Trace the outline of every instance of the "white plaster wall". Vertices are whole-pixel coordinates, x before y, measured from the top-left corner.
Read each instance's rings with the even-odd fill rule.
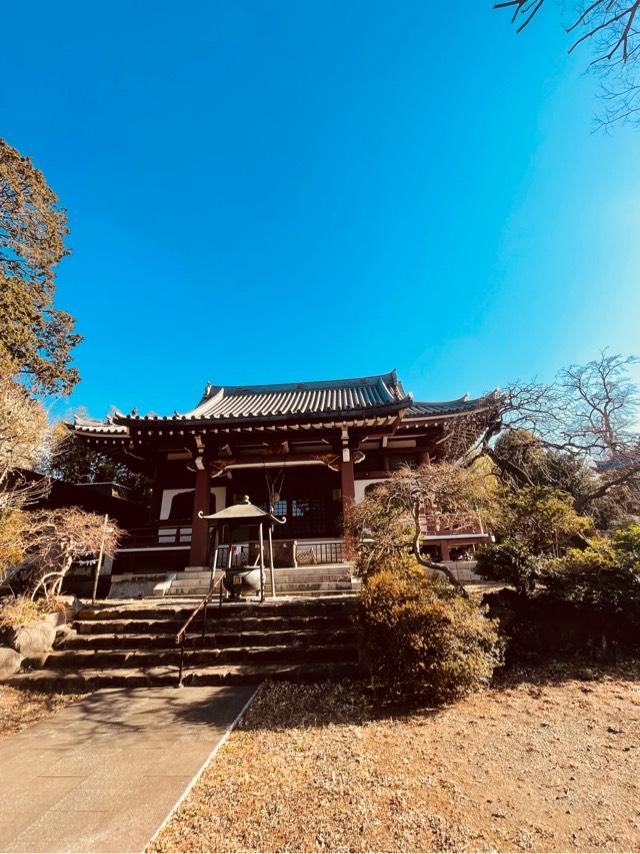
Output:
[[[215,502],[216,512],[220,511],[226,507],[226,496],[227,486],[221,487],[212,487],[210,491],[215,497]]]
[[[379,478],[377,479],[373,479],[355,480],[354,484],[355,494],[355,503],[358,504],[363,500],[366,488],[373,484],[385,482],[385,478]]]
[[[160,511],[159,520],[163,521],[168,519],[170,514],[172,501],[175,496],[182,493],[192,492],[196,491],[192,488],[180,488],[176,489],[167,489],[163,490]],[[226,487],[212,487],[210,491],[215,496],[216,504],[216,512],[225,508],[226,492]]]
[[[168,519],[170,514],[171,506],[174,497],[179,494],[189,492],[194,492],[194,488],[183,488],[179,489],[163,489],[159,518],[162,521]]]

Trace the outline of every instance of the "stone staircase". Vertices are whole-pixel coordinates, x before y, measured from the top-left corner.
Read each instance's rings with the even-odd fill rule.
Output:
[[[352,596],[336,596],[323,598],[270,600],[264,603],[226,603],[220,608],[215,604],[209,605],[206,632],[202,639],[203,619],[202,611],[195,619],[186,636],[183,685],[256,684],[267,678],[306,681],[357,676],[359,669],[354,628],[351,621]],[[61,647],[49,654],[42,668],[19,673],[11,679],[11,684],[27,688],[44,688],[79,692],[108,687],[137,687],[155,685],[177,685],[180,652],[174,637],[194,609],[196,602],[148,601],[109,603],[82,609]]]
[[[346,593],[358,589],[358,582],[352,579],[350,564],[330,564],[328,565],[313,565],[294,568],[278,568],[274,569],[276,596],[323,596],[334,593]],[[210,579],[210,569],[202,567],[187,568],[173,578],[162,595],[184,597],[205,595],[209,587]],[[265,574],[265,593],[271,595],[271,584],[269,568]]]

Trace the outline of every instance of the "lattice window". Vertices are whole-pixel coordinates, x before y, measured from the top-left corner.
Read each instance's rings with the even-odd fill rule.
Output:
[[[291,504],[291,526],[292,532],[296,535],[317,535],[325,532],[327,524],[327,515],[326,502],[321,499],[292,499]]]
[[[303,499],[292,499],[292,505],[291,514],[292,518],[300,518],[304,516],[308,513],[310,508],[310,504],[309,500]]]
[[[287,501],[283,499],[274,502],[273,509],[273,514],[277,516],[287,516]]]

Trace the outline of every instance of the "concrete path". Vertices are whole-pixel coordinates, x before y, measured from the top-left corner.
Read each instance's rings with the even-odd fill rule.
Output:
[[[99,691],[80,702],[63,709],[54,716],[0,742],[0,852],[141,852],[193,783],[256,691],[254,686],[219,687],[114,689]]]

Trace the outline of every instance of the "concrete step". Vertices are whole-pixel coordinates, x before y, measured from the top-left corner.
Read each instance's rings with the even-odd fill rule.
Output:
[[[284,593],[290,591],[300,591],[309,590],[309,592],[326,591],[325,592],[347,590],[352,589],[352,583],[350,578],[324,578],[320,579],[292,577],[288,580],[276,579],[276,593]],[[178,585],[171,584],[164,596],[192,596],[200,598],[206,595],[209,591],[209,586],[203,585],[182,583]],[[265,594],[269,597],[271,590],[271,584],[269,578],[265,582]]]
[[[305,680],[349,677],[358,673],[356,636],[351,619],[354,599],[349,595],[329,595],[323,590],[308,591],[303,589],[296,599],[294,593],[263,603],[225,602],[222,609],[212,602],[207,614],[206,637],[202,639],[203,614],[199,612],[191,625],[185,648],[186,681],[193,684],[214,685],[229,682],[259,682],[266,678]],[[73,626],[74,630],[48,658],[43,669],[27,671],[16,676],[12,684],[36,688],[56,687],[65,690],[91,690],[98,687],[175,684],[180,656],[174,637],[193,613],[197,600],[179,600],[174,602],[110,602],[83,609]]]
[[[318,590],[308,590],[304,589],[299,591],[291,590],[277,594],[283,597],[298,598],[302,599],[307,598],[311,598],[321,600],[325,599],[328,595],[332,595],[334,591]],[[341,589],[337,591],[341,597],[349,597],[353,599],[355,595],[354,590],[345,590]]]
[[[348,612],[352,607],[352,599],[338,595],[327,597],[320,601],[316,600],[288,602],[284,600],[269,600],[264,603],[254,602],[224,602],[222,610],[226,618],[232,615],[237,618],[258,617],[262,619],[273,617],[337,616],[341,611]],[[149,620],[161,620],[168,619],[185,620],[193,611],[196,602],[165,602],[156,600],[144,602],[126,602],[115,604],[111,600],[108,604],[83,608],[77,617],[82,621],[118,619],[138,617]]]
[[[85,670],[78,672],[50,669],[25,671],[11,678],[8,683],[15,687],[45,691],[85,692],[105,688],[128,687],[142,687],[156,685],[177,685],[178,668],[164,666],[146,669],[136,667],[107,670]],[[258,666],[243,664],[231,664],[223,666],[185,668],[183,682],[184,686],[234,684],[258,684],[266,679],[305,682],[359,678],[363,675],[358,664],[353,662],[332,662],[288,665],[274,664],[262,664]]]
[[[351,589],[351,579],[345,580],[331,580],[319,582],[317,581],[302,581],[294,580],[287,582],[278,582],[276,585],[276,592],[281,592],[285,593],[290,591],[301,592],[307,591],[312,592],[340,591]]]
[[[323,616],[295,617],[246,617],[224,616],[224,607],[221,611],[212,607],[207,614],[207,626],[209,632],[222,632],[260,630],[268,631],[289,630],[304,631],[313,629],[332,631],[351,625],[349,614],[338,614],[331,618]],[[75,622],[74,627],[79,634],[120,634],[135,635],[139,634],[174,635],[183,627],[186,617],[178,619],[155,619],[145,620],[139,619],[83,620]],[[199,614],[191,624],[191,633],[196,633],[202,629],[203,617]]]
[[[342,571],[326,572],[319,570],[312,572],[301,570],[292,570],[294,571],[280,572],[276,571],[274,578],[277,583],[283,581],[287,582],[292,580],[305,582],[347,580],[351,579],[351,574]],[[171,589],[175,589],[181,587],[193,587],[193,586],[210,588],[210,577],[207,576],[179,574],[176,578],[171,581]],[[265,582],[270,584],[270,575],[268,571],[265,572]]]
[[[211,666],[230,663],[259,664],[297,664],[342,661],[357,661],[357,649],[354,640],[348,645],[336,644],[317,645],[304,643],[255,647],[246,646],[219,648],[200,648],[197,638],[185,648],[185,661],[191,666]],[[146,669],[166,665],[178,666],[181,652],[177,646],[172,649],[116,650],[81,650],[75,649],[56,651],[46,657],[45,669],[81,671],[85,670],[114,669],[124,667],[138,667]]]
[[[304,566],[297,569],[275,569],[274,574],[276,581],[280,578],[299,578],[312,579],[317,578],[327,580],[338,578],[351,578],[351,570],[347,567],[326,567],[322,566],[314,567]],[[172,587],[186,582],[204,584],[208,587],[211,582],[211,572],[191,572],[178,572],[172,582]],[[264,573],[267,580],[271,577],[268,566]],[[216,572],[216,580],[220,575]]]
[[[170,587],[164,595],[183,596],[191,596],[202,597],[206,595],[209,588],[205,586],[195,586],[197,585],[190,586],[182,585],[178,587]]]
[[[307,581],[323,581],[348,580],[352,577],[349,573],[341,572],[323,572],[319,570],[315,572],[309,572],[301,570],[294,570],[296,571],[284,573],[276,573],[275,578],[276,582],[281,581],[290,581],[294,580]],[[267,579],[270,577],[267,574]]]
[[[268,646],[303,642],[313,644],[320,644],[329,642],[337,644],[350,643],[355,635],[351,627],[338,628],[324,629],[283,629],[271,631],[208,631],[204,643],[205,647],[248,646]],[[136,635],[107,633],[103,634],[76,634],[68,638],[64,645],[64,650],[161,649],[173,648],[175,635],[153,633]],[[200,643],[201,634],[194,632],[189,634],[189,639],[196,637]]]

